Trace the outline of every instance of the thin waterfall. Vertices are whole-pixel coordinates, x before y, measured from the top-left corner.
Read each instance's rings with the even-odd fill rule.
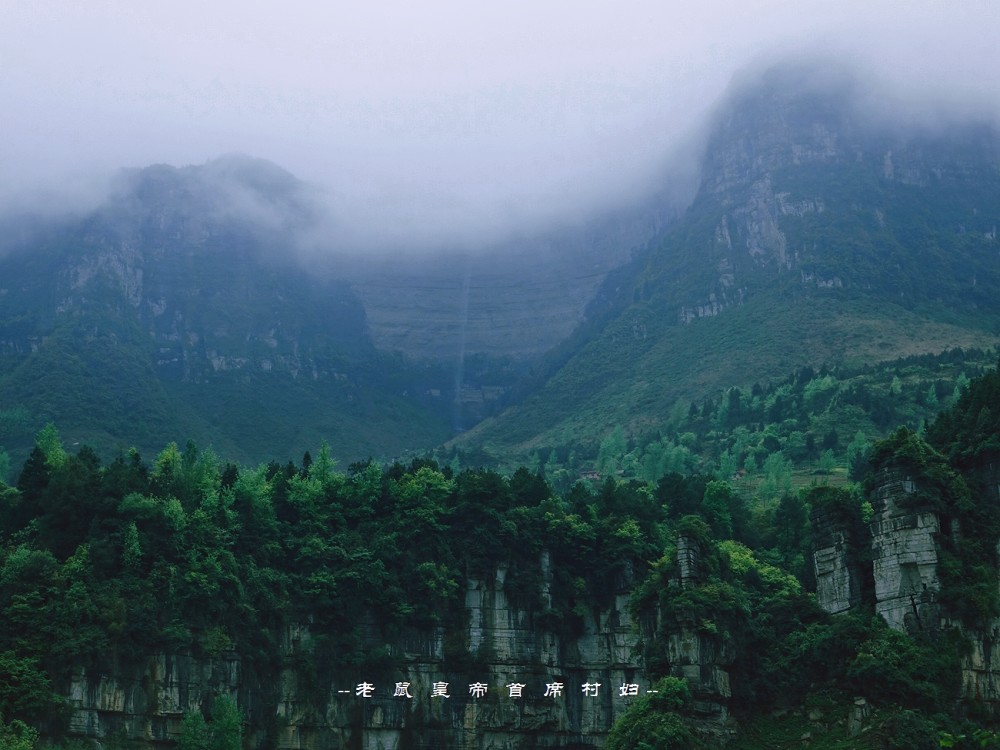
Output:
[[[464,365],[466,342],[466,331],[468,319],[471,273],[470,264],[467,257],[460,302],[459,333],[455,371],[454,388],[453,428],[456,433],[464,431],[462,415],[462,391],[464,380]]]

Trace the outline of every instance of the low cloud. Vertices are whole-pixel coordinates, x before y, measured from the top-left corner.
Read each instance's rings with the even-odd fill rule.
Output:
[[[311,185],[321,185],[330,220],[309,242],[342,251],[483,246],[554,226],[578,224],[596,211],[613,212],[645,198],[679,204],[689,197],[709,115],[735,74],[787,55],[820,52],[855,64],[862,79],[880,82],[869,102],[872,110],[943,128],[957,116],[995,114],[1000,100],[1000,54],[992,36],[1000,18],[1000,5],[983,0],[947,5],[935,2],[803,4],[756,0],[738,5],[712,0],[687,8],[643,0],[625,5],[600,2],[507,3],[493,7],[438,0],[411,7],[388,3],[326,8],[294,0],[278,9],[223,0],[208,7],[185,0],[161,6],[112,1],[70,7],[52,0],[10,8],[0,33],[0,96],[6,116],[0,159],[5,167],[0,203],[20,209],[94,206],[104,194],[102,175],[155,163],[202,164],[234,150],[271,160]],[[235,206],[264,218],[272,209],[249,194],[232,196]]]

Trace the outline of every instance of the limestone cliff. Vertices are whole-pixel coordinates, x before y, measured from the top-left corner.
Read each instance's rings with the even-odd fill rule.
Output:
[[[876,472],[870,497],[874,514],[867,526],[867,535],[862,539],[852,538],[851,524],[845,517],[826,511],[813,512],[812,520],[815,537],[813,558],[819,604],[828,612],[836,614],[871,605],[892,629],[909,632],[954,629],[964,634],[968,648],[961,662],[963,692],[967,697],[995,704],[1000,701],[1000,647],[997,636],[1000,631],[1000,619],[965,623],[941,601],[943,557],[950,554],[942,548],[952,546],[962,533],[958,520],[944,515],[929,499],[925,479],[898,465],[888,465]],[[858,556],[849,554],[853,545],[866,546],[871,559],[870,567],[863,566]]]
[[[676,594],[695,590],[706,583],[703,542],[694,534],[681,531],[676,538],[675,567],[664,592],[655,608],[644,616],[640,629],[645,642],[652,643],[658,640],[662,643],[662,652],[659,657],[671,676],[685,679],[691,692],[694,721],[706,735],[721,732],[729,717],[729,702],[732,695],[728,670],[734,660],[735,652],[731,640],[714,628],[709,628],[683,608],[676,608],[664,603],[673,601]]]
[[[890,125],[874,115],[879,103],[862,78],[829,61],[815,60],[774,67],[735,86],[731,97],[719,108],[707,147],[699,196],[692,209],[703,223],[701,279],[705,286],[687,290],[688,301],[680,306],[679,319],[683,324],[743,304],[749,297],[783,278],[806,289],[880,289],[914,302],[925,288],[929,296],[938,297],[945,279],[954,280],[969,304],[978,294],[974,278],[931,251],[908,229],[913,211],[922,215],[941,206],[967,182],[982,179],[995,184],[1000,172],[1000,140],[990,127],[977,125],[957,126],[946,141],[931,128],[911,123]],[[943,230],[933,241],[941,243],[946,233],[961,238],[968,233],[992,245],[995,206],[987,192],[977,196],[962,193],[971,199],[961,223]],[[933,282],[900,283],[901,269],[931,268],[939,275]],[[899,195],[922,190],[930,199],[910,206]],[[863,248],[878,248],[879,259],[864,256]]]
[[[849,512],[840,507],[814,507],[811,516],[813,531],[813,566],[816,577],[818,602],[828,613],[839,614],[869,603],[893,628],[901,630],[918,624],[909,618],[915,614],[917,599],[932,597],[937,590],[937,538],[940,528],[937,516],[927,508],[914,507],[904,501],[915,492],[915,480],[898,469],[884,469],[878,475],[872,497],[873,517],[861,534],[852,525]],[[873,563],[866,570],[855,550],[866,551]],[[864,601],[863,590],[866,577],[871,583],[870,601]]]
[[[907,498],[915,493],[915,481],[899,472],[887,470],[879,476],[874,505],[876,515],[871,524],[873,568],[876,610],[892,628],[899,630],[914,630],[938,625],[933,603],[940,584],[937,572],[938,562],[937,538],[941,531],[939,517],[929,508],[906,503]]]
[[[351,747],[371,749],[450,748],[600,747],[615,718],[648,686],[637,657],[638,633],[628,616],[628,581],[623,580],[610,608],[588,613],[578,636],[557,635],[536,627],[531,613],[512,605],[505,591],[506,570],[499,568],[491,580],[468,579],[466,586],[467,627],[456,633],[453,628],[406,632],[390,645],[371,640],[370,646],[387,646],[384,662],[366,667],[326,669],[313,661],[313,627],[308,623],[290,624],[282,634],[280,664],[271,667],[250,662],[231,652],[203,658],[174,654],[154,654],[129,667],[112,662],[95,669],[77,669],[66,691],[72,708],[71,731],[100,740],[122,732],[152,748],[177,739],[184,714],[204,708],[220,691],[234,696],[248,718],[251,747],[293,750]],[[469,657],[459,664],[447,654],[457,635]],[[691,652],[682,638],[678,643],[685,653]]]
[[[833,614],[843,613],[861,604],[862,598],[861,568],[852,554],[856,544],[865,540],[855,540],[849,518],[838,508],[827,508],[813,507],[811,515],[813,534],[813,561],[818,601],[825,610]]]

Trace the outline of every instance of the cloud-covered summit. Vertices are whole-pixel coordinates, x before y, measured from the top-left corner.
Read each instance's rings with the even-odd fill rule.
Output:
[[[508,237],[524,228],[572,222],[597,207],[624,205],[670,174],[668,154],[696,150],[697,135],[734,74],[756,59],[821,48],[856,63],[866,76],[885,81],[898,107],[919,111],[929,95],[955,108],[998,109],[1000,53],[991,35],[1000,20],[1000,5],[984,0],[949,5],[923,0],[901,7],[890,2],[799,3],[758,0],[737,5],[714,0],[683,8],[644,0],[627,4],[600,2],[505,3],[497,7],[435,0],[411,8],[394,3],[319,6],[296,0],[280,7],[223,0],[208,6],[184,0],[166,5],[110,2],[76,5],[41,0],[7,8],[0,34],[0,97],[5,115],[0,161],[5,167],[0,203],[51,203],[56,192],[94,200],[93,174],[109,175],[122,166],[203,164],[219,154],[239,151],[274,160],[302,179],[328,188],[342,235],[357,245],[435,247]]]

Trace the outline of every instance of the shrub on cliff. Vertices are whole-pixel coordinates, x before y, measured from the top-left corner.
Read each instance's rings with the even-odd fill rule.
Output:
[[[651,689],[656,691],[641,697],[631,704],[615,723],[607,737],[606,750],[693,750],[703,747],[686,723],[681,713],[690,703],[690,695],[687,684],[683,679],[666,677],[659,680]]]

